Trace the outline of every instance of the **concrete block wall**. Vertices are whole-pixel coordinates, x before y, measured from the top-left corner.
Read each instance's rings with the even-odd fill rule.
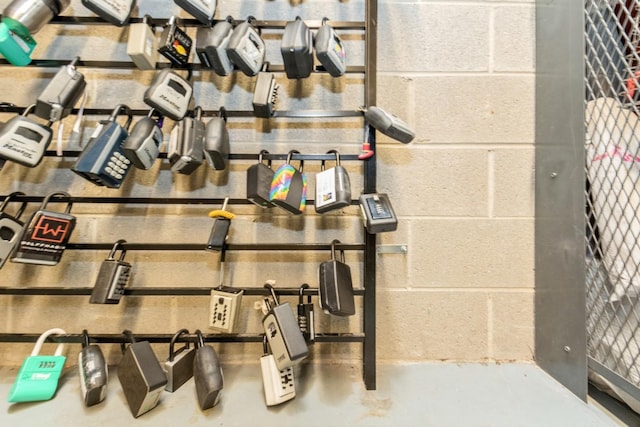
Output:
[[[378,143],[378,191],[389,193],[400,218],[399,231],[380,235],[379,244],[408,244],[408,254],[377,254],[378,277],[377,348],[379,361],[421,360],[476,361],[533,359],[533,253],[534,5],[532,1],[379,1],[377,104],[406,120],[417,131],[414,143],[405,146],[380,135]],[[206,329],[208,297],[130,297],[115,306],[89,305],[86,297],[54,297],[0,296],[0,323],[3,331],[37,333],[54,326],[77,332],[86,327],[92,333],[118,333],[125,327],[140,333],[171,333],[183,327]],[[133,171],[120,191],[98,188],[69,172],[73,159],[49,157],[35,170],[9,163],[0,173],[0,194],[18,190],[38,196],[59,189],[78,195],[154,197],[244,197],[246,162],[234,162],[225,174],[202,167],[191,176],[176,176],[160,161],[149,171]],[[79,218],[72,242],[112,242],[122,237],[131,242],[204,242],[212,224],[206,213],[217,206],[75,205],[73,211]],[[304,153],[323,153],[335,147],[345,154],[358,154],[362,137],[361,119],[309,120],[235,119],[228,121],[234,153],[257,153],[262,147],[279,154],[295,148]],[[363,241],[357,206],[321,216],[309,208],[301,218],[238,204],[230,207],[236,214],[230,239],[235,243],[272,242],[328,243],[336,237],[347,243]],[[135,267],[132,283],[138,286],[215,286],[219,279],[218,255],[207,252],[135,252],[126,255]],[[316,287],[317,265],[329,255],[313,252],[276,254],[228,253],[226,282],[240,286],[261,286],[265,279],[275,279],[278,285],[292,287],[306,281]],[[126,30],[109,26],[49,26],[36,36],[40,42],[34,57],[68,59],[77,54],[85,60],[126,60]],[[340,79],[318,74],[301,83],[280,78],[280,109],[354,109],[363,104],[363,76],[354,73]],[[105,253],[68,250],[57,267],[38,267],[8,263],[0,272],[0,286],[91,286]],[[296,3],[244,0],[240,2],[220,2],[218,16],[244,17],[250,14],[260,19],[293,19],[297,14],[305,19],[364,20],[364,2],[327,0]],[[124,101],[133,108],[146,108],[141,98],[154,73],[138,71],[86,69],[88,106],[105,109]],[[196,102],[206,108],[250,109],[253,80],[238,73],[225,79],[210,73],[195,73]],[[55,69],[0,67],[1,101],[24,105],[33,101]],[[359,361],[361,345],[314,345],[313,358],[320,360]],[[332,318],[316,310],[320,332],[359,332],[362,317]],[[228,361],[256,361],[263,349],[256,344],[219,344],[216,348]],[[139,0],[138,14],[150,13],[155,17],[186,16],[173,2]],[[350,66],[363,64],[364,55],[361,31],[344,32]],[[240,332],[259,333],[261,313],[253,309],[254,298],[244,299]],[[65,120],[65,147],[80,148],[92,132],[98,117],[85,117],[83,140],[68,137],[73,119]],[[19,364],[29,346],[0,343],[0,355],[7,364]],[[362,284],[362,254],[349,251],[346,255],[357,288]],[[356,162],[347,163],[354,196],[362,191],[362,167]],[[269,61],[279,64],[278,32],[265,32]],[[78,0],[74,0],[65,14],[91,15]],[[306,163],[313,195],[313,178],[320,164]],[[107,351],[113,361],[117,360],[119,349],[114,345]],[[167,346],[157,346],[158,353],[164,355]]]

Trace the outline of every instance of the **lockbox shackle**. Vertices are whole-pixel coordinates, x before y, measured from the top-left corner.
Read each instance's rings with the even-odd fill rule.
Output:
[[[331,243],[331,250],[332,258],[333,260],[337,260],[336,253],[336,243],[341,243],[341,241],[337,239],[334,239]],[[343,264],[345,261],[345,257],[344,250],[340,250],[341,256],[341,260],[340,260]]]
[[[81,341],[82,348],[84,348],[89,347],[90,343],[90,338],[87,329],[83,329],[82,334],[82,343]]]
[[[301,153],[297,150],[293,149],[294,150],[290,150],[287,155],[286,164],[291,164],[293,154],[299,154]],[[299,161],[300,162],[299,171],[301,173],[303,172],[304,162],[301,158]]]
[[[269,289],[272,296],[276,305],[279,305],[279,300],[277,295],[275,289],[271,283],[265,283],[263,287]]]
[[[58,195],[70,199],[71,197],[69,193],[62,191],[57,191],[48,194],[45,196],[41,204],[40,209],[44,209],[54,196]],[[73,204],[70,200],[67,202],[67,206],[65,210],[65,213],[69,214],[71,210]]]
[[[200,329],[196,329],[194,333],[195,333],[196,337],[196,346],[197,348],[201,348],[205,346],[204,338]]]
[[[201,105],[200,107],[199,105],[195,107],[193,113],[194,117],[193,118],[197,120],[201,120],[202,118],[203,111]]]
[[[226,124],[227,122],[227,117],[228,119],[226,107],[222,106],[219,109],[218,117],[223,119]]]
[[[124,111],[127,116],[127,120],[124,127],[127,131],[129,130],[133,117],[129,106],[125,104],[118,104],[113,110],[108,120],[110,122],[115,122],[120,111]]]
[[[341,164],[340,155],[338,151],[334,149],[327,151],[326,155],[327,154],[335,154],[336,160],[336,166],[341,166]],[[324,171],[325,169],[325,160],[322,160],[321,163],[321,171]]]
[[[0,213],[4,212],[5,209],[9,203],[11,199],[17,196],[22,196],[26,195],[26,194],[20,191],[16,191],[9,194],[8,194],[0,206]],[[24,201],[23,201],[20,208],[18,210],[14,216],[16,219],[20,218],[24,211],[26,207],[28,202]]]
[[[125,257],[126,253],[126,249],[121,246],[126,243],[127,243],[127,241],[123,239],[118,239],[114,244],[108,256],[109,261],[110,260],[114,260],[115,258],[115,254],[119,246],[121,249],[121,254],[119,260],[119,261],[123,261]]]
[[[45,341],[49,336],[54,334],[61,335],[65,335],[66,331],[60,328],[53,328],[48,330],[41,334],[37,340],[31,353],[31,357],[39,355],[42,347]],[[64,343],[59,343],[53,356],[61,356],[64,349]]]
[[[169,361],[173,363],[175,356],[177,353],[174,351],[175,345],[180,336],[184,335],[189,334],[189,333],[188,329],[181,329],[171,338],[169,346]],[[186,341],[184,347],[177,352],[179,352],[184,350],[189,349],[189,341]]]
[[[20,116],[25,117],[27,117],[32,111],[36,106],[36,104],[29,104],[24,110]],[[47,124],[48,128],[49,127],[53,125],[53,121],[49,120]]]
[[[270,154],[268,150],[264,149],[263,149],[259,152],[258,157],[258,161],[259,163],[263,163],[263,155],[266,154]],[[268,168],[272,169],[272,163],[271,159],[267,159],[267,164]]]
[[[299,289],[299,304],[304,304],[303,299],[304,301],[304,290],[310,288],[310,286],[306,283],[305,283],[301,285]],[[313,296],[309,295],[307,297],[307,303],[312,303],[312,297]]]
[[[132,344],[136,342],[135,338],[130,330],[126,329],[122,331],[122,333],[129,342],[130,343]],[[124,353],[126,349],[126,345],[125,347],[126,342],[122,342],[124,343],[121,343],[121,347],[122,353]]]

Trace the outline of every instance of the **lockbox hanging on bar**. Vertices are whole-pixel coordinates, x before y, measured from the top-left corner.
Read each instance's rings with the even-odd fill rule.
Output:
[[[182,120],[188,112],[193,92],[193,88],[188,80],[178,75],[172,70],[168,68],[164,68],[155,75],[148,89],[145,91],[143,101],[148,105],[156,110],[162,115],[177,121]]]
[[[2,267],[10,256],[19,240],[20,234],[24,226],[24,222],[19,220],[27,204],[26,202],[22,202],[21,206],[14,215],[10,215],[4,211],[11,199],[17,196],[24,196],[26,193],[18,192],[13,192],[6,196],[0,207],[0,269]]]
[[[299,298],[297,308],[297,318],[300,329],[305,339],[309,343],[313,343],[315,340],[315,330],[314,307],[311,295],[306,296],[308,301],[304,302],[304,290],[309,288],[309,285],[305,283],[299,287]]]
[[[82,0],[82,4],[97,15],[116,26],[120,27],[125,25],[129,20],[132,11],[136,4],[136,0]]]
[[[130,24],[129,28],[127,46],[127,53],[138,69],[143,70],[155,70],[158,57],[158,41],[156,37],[154,28],[151,25],[151,18],[148,14],[143,17],[143,22]]]
[[[270,192],[270,201],[276,205],[296,215],[304,213],[306,204],[307,178],[303,171],[304,161],[300,159],[300,169],[297,169],[290,164],[293,153],[300,153],[296,150],[291,150],[288,154],[287,159],[285,164],[278,168],[274,175]]]
[[[46,195],[39,209],[33,213],[23,229],[18,242],[11,257],[11,262],[45,265],[56,265],[60,260],[75,226],[76,218],[70,214],[72,203],[68,200],[65,212],[50,211],[47,207],[54,196],[61,196],[69,199],[70,195],[65,192],[53,192]]]
[[[262,320],[264,330],[270,347],[274,356],[278,371],[299,364],[308,354],[309,350],[292,310],[288,302],[283,303],[279,303],[275,290],[271,284],[266,284],[265,287],[269,289],[273,298],[273,305],[270,303],[268,298],[263,299],[268,309],[268,313]]]
[[[332,27],[327,24],[327,18],[323,18],[321,26],[317,32],[315,38],[314,46],[317,58],[322,65],[329,74],[334,77],[340,77],[346,72],[346,56],[344,46],[340,38]]]
[[[197,340],[197,348],[194,360],[193,373],[198,403],[202,411],[213,407],[219,403],[223,387],[223,374],[217,353],[213,347],[205,344],[200,330],[196,330]]]
[[[189,61],[191,51],[193,42],[190,36],[183,30],[177,26],[177,18],[172,16],[162,31],[158,45],[158,52],[170,61],[174,66],[181,67],[186,65]]]
[[[179,337],[190,332],[186,329],[181,329],[173,336],[170,342],[168,359],[164,363],[164,368],[167,378],[167,383],[164,390],[173,393],[183,385],[193,376],[194,360],[196,351],[195,347],[190,347],[188,340],[185,345],[177,350],[175,350],[175,345]]]
[[[248,76],[255,76],[261,69],[264,61],[266,49],[265,44],[259,33],[252,24],[254,17],[248,17],[246,21],[241,23],[234,29],[226,49],[228,56],[232,63]]]
[[[9,392],[8,402],[30,402],[50,400],[54,396],[57,389],[59,380],[62,374],[66,358],[63,354],[64,346],[61,342],[57,347],[54,355],[40,355],[41,349],[47,337],[54,334],[67,334],[64,330],[58,328],[54,328],[46,331],[38,338],[30,355],[25,358],[19,370],[15,380]]]
[[[322,159],[321,168],[321,172],[316,174],[316,184],[315,209],[317,213],[324,213],[332,210],[341,209],[351,204],[351,192],[349,175],[344,167],[340,163],[340,156],[337,150],[329,150],[328,154],[333,153],[336,157],[336,166],[325,171],[325,161]]]
[[[40,163],[52,139],[51,121],[46,125],[37,122],[28,116],[35,106],[30,104],[21,115],[11,118],[0,130],[0,159],[9,160],[27,167],[35,167]]]
[[[186,117],[175,125],[170,135],[170,139],[167,151],[167,156],[170,163],[172,171],[183,174],[190,174],[198,168],[203,163],[204,157],[204,142],[205,126],[201,119],[202,111],[200,107],[195,107],[195,117]]]
[[[80,58],[75,57],[70,64],[63,66],[49,82],[41,94],[38,96],[34,112],[40,118],[54,122],[61,120],[69,115],[76,104],[82,96],[86,87],[86,82],[83,74],[75,68]]]
[[[101,121],[83,150],[78,157],[71,170],[80,176],[99,186],[105,186],[109,188],[119,188],[131,168],[131,161],[124,155],[123,144],[129,135],[128,131],[133,117],[128,106],[120,103],[113,111],[108,120]],[[125,111],[128,117],[125,125],[123,126],[116,122],[117,117],[121,110]]]
[[[82,349],[78,356],[78,365],[80,385],[84,403],[87,407],[95,405],[105,400],[108,381],[108,367],[103,353],[99,346],[91,343],[86,328],[82,334],[83,338],[82,343]]]
[[[282,38],[281,51],[287,78],[292,79],[296,79],[309,77],[313,69],[313,36],[311,31],[302,19],[298,16],[292,21],[286,24]]]
[[[132,265],[124,260],[127,251],[121,246],[127,241],[120,238],[113,246],[109,254],[107,259],[103,261],[97,276],[90,299],[90,303],[95,304],[118,304],[124,292],[124,288],[127,284],[131,271]],[[119,259],[115,259],[115,253],[119,247],[121,251]]]
[[[354,296],[351,273],[349,265],[344,262],[344,251],[340,251],[342,259],[338,260],[336,254],[336,244],[341,242],[336,239],[331,242],[331,252],[332,256],[331,260],[321,263],[319,269],[319,294],[320,304],[324,311],[331,315],[342,316],[349,316],[355,314],[355,307]]]
[[[211,26],[215,13],[217,4],[217,0],[173,0],[180,7],[196,18],[200,22],[205,25]]]
[[[360,195],[359,201],[363,222],[367,233],[371,234],[375,234],[383,232],[396,231],[398,224],[398,220],[387,194],[383,193],[369,193]]]
[[[218,22],[212,27],[198,27],[196,35],[196,53],[203,67],[213,69],[215,73],[221,76],[227,76],[233,71],[234,66],[229,57],[226,50],[233,32],[233,18],[229,16],[226,20]]]
[[[279,87],[275,79],[275,74],[267,71],[268,67],[268,63],[265,62],[263,68],[257,75],[252,101],[253,110],[256,117],[265,118],[270,118],[275,113]]]
[[[295,384],[293,367],[287,367],[280,371],[276,365],[274,355],[269,353],[268,342],[266,334],[263,339],[263,355],[260,359],[261,371],[262,375],[266,406],[274,406],[285,402],[295,398]]]
[[[159,121],[162,121],[162,117],[157,121],[151,117],[155,109],[151,109],[147,117],[140,119],[133,127],[129,135],[123,144],[123,153],[132,163],[136,167],[140,169],[147,170],[152,166],[159,155],[161,145],[163,141],[163,135]]]
[[[371,106],[364,111],[364,116],[366,121],[377,130],[389,137],[406,144],[411,142],[415,136],[415,132],[402,120],[398,117],[386,111],[379,107]]]
[[[204,154],[208,164],[213,170],[223,170],[226,168],[230,152],[230,148],[229,133],[226,125],[227,119],[225,107],[220,107],[220,113],[218,117],[214,117],[206,124],[204,146]]]
[[[156,407],[167,382],[166,376],[149,342],[145,341],[136,342],[130,331],[126,330],[122,333],[131,341],[129,345],[122,344],[123,356],[118,366],[117,375],[127,402],[133,416],[137,418]]]
[[[263,154],[269,154],[268,150],[260,150],[258,163],[251,166],[247,169],[246,192],[247,193],[246,198],[252,203],[262,208],[270,208],[275,206],[270,199],[271,184],[274,176],[274,172],[271,167],[271,160],[267,160],[267,164],[263,164]]]

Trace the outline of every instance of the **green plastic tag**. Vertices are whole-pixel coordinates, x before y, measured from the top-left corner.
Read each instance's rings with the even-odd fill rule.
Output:
[[[0,24],[0,52],[11,64],[19,66],[27,66],[31,61],[31,54],[36,46],[36,41],[29,35],[27,30],[18,22],[8,18],[4,18]]]
[[[58,382],[61,375],[66,360],[66,356],[41,355],[43,356],[30,356],[26,357],[19,371],[15,381],[9,393],[8,402],[28,402],[49,400],[54,396],[58,386]]]

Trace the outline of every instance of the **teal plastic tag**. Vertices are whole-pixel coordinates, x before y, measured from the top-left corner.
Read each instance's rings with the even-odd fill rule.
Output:
[[[58,386],[58,382],[61,375],[66,360],[66,356],[59,356],[44,355],[40,356],[28,356],[24,361],[9,394],[8,402],[28,402],[49,400],[54,396]]]
[[[27,66],[31,61],[31,54],[36,46],[36,41],[31,37],[23,26],[16,21],[4,17],[0,26],[0,53],[12,64],[18,66]]]

